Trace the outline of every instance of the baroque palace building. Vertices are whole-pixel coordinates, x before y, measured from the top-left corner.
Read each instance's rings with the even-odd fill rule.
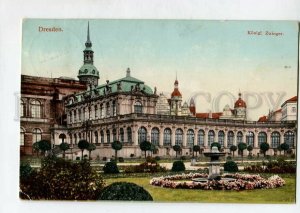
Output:
[[[125,157],[142,155],[139,145],[142,141],[148,140],[157,147],[155,155],[164,156],[176,155],[171,146],[178,145],[182,146],[182,155],[191,155],[193,145],[199,145],[204,152],[209,149],[211,143],[216,142],[220,143],[225,152],[229,153],[230,146],[243,142],[253,147],[253,154],[259,153],[259,147],[262,142],[270,143],[268,154],[274,154],[278,145],[285,142],[289,144],[295,154],[297,125],[296,112],[294,108],[297,104],[297,97],[288,100],[280,107],[285,113],[281,120],[272,121],[270,116],[263,116],[257,121],[247,121],[247,105],[243,99],[241,92],[232,109],[229,105],[224,106],[223,112],[197,113],[195,101],[193,97],[188,103],[183,101],[182,95],[179,89],[179,82],[176,78],[170,98],[161,93],[159,95],[156,88],[152,88],[143,81],[133,77],[130,69],[128,68],[124,77],[113,81],[108,81],[104,84],[98,85],[99,72],[93,64],[94,60],[94,55],[88,27],[87,39],[83,53],[84,63],[78,73],[79,82],[73,79],[50,79],[26,76],[22,76],[21,101],[21,151],[25,154],[32,154],[32,144],[38,140],[43,139],[51,140],[51,145],[56,146],[63,142],[69,143],[75,153],[80,151],[75,147],[80,139],[85,139],[96,145],[97,149],[92,152],[92,157],[111,157],[114,153],[111,147],[112,142],[118,140],[123,143],[123,149],[119,151],[119,156]],[[40,86],[28,89],[30,84]]]

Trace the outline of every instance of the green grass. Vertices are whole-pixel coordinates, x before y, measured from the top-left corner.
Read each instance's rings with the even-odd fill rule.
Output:
[[[104,179],[108,185],[114,182],[118,182],[122,181],[135,183],[143,187],[152,195],[154,201],[161,202],[190,202],[213,203],[283,203],[288,204],[295,203],[295,181],[295,175],[289,175],[285,174],[280,176],[286,181],[286,185],[282,187],[274,189],[270,189],[239,191],[212,191],[188,189],[174,189],[164,188],[153,186],[149,184],[151,177],[131,177],[119,178],[121,177],[112,178],[111,176],[106,178],[104,174]]]

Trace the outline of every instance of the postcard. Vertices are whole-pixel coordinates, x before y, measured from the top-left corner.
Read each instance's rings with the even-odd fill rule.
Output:
[[[19,102],[20,132],[20,198],[24,200],[45,200],[134,201],[215,203],[294,204],[296,200],[296,162],[299,50],[299,23],[295,21],[236,21],[104,19],[24,19],[22,26],[22,53],[21,94]]]

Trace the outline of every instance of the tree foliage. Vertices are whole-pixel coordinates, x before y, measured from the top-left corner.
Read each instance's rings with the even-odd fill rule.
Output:
[[[115,151],[115,159],[116,163],[118,158],[117,157],[117,152],[123,148],[123,146],[121,142],[119,141],[114,141],[111,145],[113,150],[114,148]]]
[[[60,150],[64,151],[63,152],[63,158],[65,158],[65,151],[69,149],[70,148],[69,144],[68,144],[64,142],[62,142],[59,146]]]
[[[99,173],[92,169],[88,161],[72,162],[61,158],[51,157],[46,157],[42,162],[40,170],[31,172],[28,178],[20,177],[20,183],[21,197],[22,199],[43,200],[96,200],[104,186],[103,180]]]
[[[89,143],[89,147],[88,145],[87,149],[89,153],[89,161],[91,158],[91,152],[95,150],[96,150],[96,145],[92,143]]]
[[[151,150],[151,143],[148,141],[144,141],[140,143],[140,149],[145,152],[145,160],[146,158],[146,152]]]
[[[243,161],[243,154],[245,149],[247,149],[247,144],[242,142],[238,144],[238,149],[241,153],[242,159],[242,163]]]
[[[46,140],[41,140],[39,141],[38,141],[33,144],[33,148],[34,150],[39,152],[39,151],[43,153],[45,156],[46,151],[52,150],[51,149],[51,145],[50,141]]]
[[[193,148],[193,152],[196,152],[196,156],[197,158],[197,153],[200,152],[201,149],[199,145],[194,145]]]
[[[284,143],[280,144],[281,151],[282,149],[284,151],[284,155],[286,155],[286,153],[289,149],[290,148],[288,144],[287,143]]]
[[[83,159],[83,151],[89,147],[89,142],[86,140],[83,139],[79,141],[78,144],[78,148],[81,149],[82,153],[81,159]]]
[[[213,144],[212,142],[210,147],[213,148],[211,147],[216,146],[220,152],[221,148],[221,144],[217,142],[213,142]]]
[[[267,150],[268,151],[270,147],[268,143],[264,142],[260,144],[260,149],[263,153],[265,158],[266,155]]]
[[[234,153],[237,149],[237,146],[233,145],[230,146],[230,150],[233,154],[233,158],[234,157]]]
[[[105,188],[104,189],[100,195],[99,200],[117,200],[136,201],[152,201],[153,199],[151,195],[142,187],[134,183],[121,182],[117,182],[110,185]]]
[[[180,152],[181,152],[182,149],[180,145],[175,145],[174,144],[173,149],[176,153],[176,159],[178,154]]]

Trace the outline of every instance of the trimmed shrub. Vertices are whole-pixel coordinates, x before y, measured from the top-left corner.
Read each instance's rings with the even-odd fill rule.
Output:
[[[174,163],[173,161],[172,171],[185,171],[185,166],[183,162],[184,161],[175,161]]]
[[[155,156],[155,160],[158,161],[162,160],[161,159],[159,156]]]
[[[76,161],[79,161],[80,159],[80,157],[76,157]]]
[[[226,161],[228,161],[232,160],[232,157],[231,156],[227,156],[226,159]]]
[[[238,168],[237,164],[233,161],[227,161],[224,165],[224,171],[231,172],[238,172]]]
[[[104,165],[103,170],[105,174],[114,174],[119,173],[119,171],[116,163],[114,162],[108,162]]]
[[[124,170],[125,173],[141,173],[148,172],[152,173],[161,172],[166,172],[166,168],[165,167],[161,167],[158,163],[151,163],[145,162],[138,165],[130,166],[126,166]]]
[[[153,201],[153,199],[151,195],[142,187],[137,185],[137,184],[125,182],[116,182],[104,188],[100,195],[99,200],[114,200],[135,201]]]
[[[181,156],[180,160],[181,159],[183,161],[187,159],[186,156]]]
[[[124,158],[123,157],[119,157],[118,160],[120,162],[124,162]]]
[[[130,157],[133,158],[135,156],[132,152],[132,154],[130,154]]]

